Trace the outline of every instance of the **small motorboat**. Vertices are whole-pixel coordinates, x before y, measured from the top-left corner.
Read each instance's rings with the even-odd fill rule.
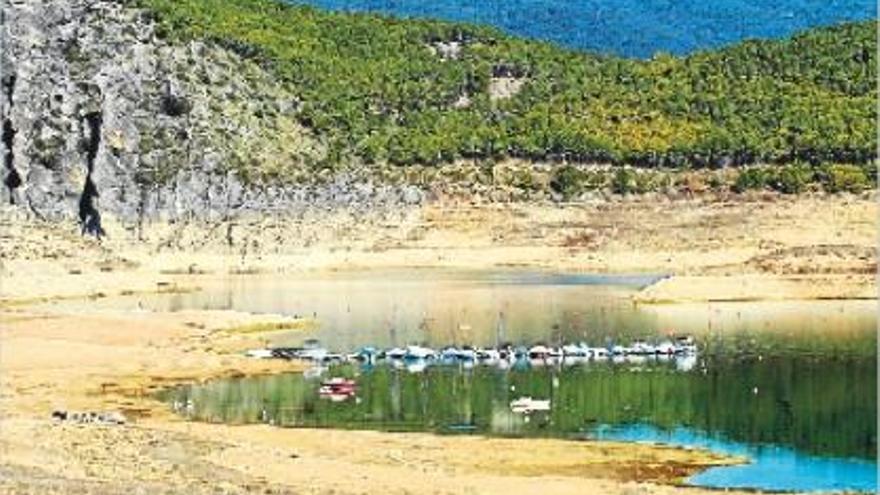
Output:
[[[324,398],[328,398],[335,401],[339,401],[344,400],[355,395],[357,386],[355,381],[353,380],[340,377],[339,376],[323,381],[319,389],[319,395]]]
[[[516,359],[516,353],[514,348],[509,344],[505,344],[498,348],[497,349],[500,359],[505,360],[511,361]]]
[[[642,340],[636,340],[630,348],[628,354],[631,354],[643,356],[652,355],[656,353],[656,347]]]
[[[458,349],[452,346],[449,346],[442,348],[439,354],[441,360],[448,362],[452,362],[458,360]]]
[[[432,349],[424,347],[414,345],[412,346],[408,346],[405,353],[404,358],[410,360],[421,360],[436,359],[436,352]]]
[[[341,377],[334,377],[329,379],[322,382],[321,386],[333,390],[350,390],[356,388],[357,384],[354,380]]]
[[[670,341],[667,340],[660,343],[656,346],[656,354],[664,356],[669,356],[675,354],[676,349],[674,344]]]
[[[318,347],[314,348],[307,348],[296,352],[296,358],[311,361],[320,362],[324,362],[325,358],[330,354],[327,349]]]
[[[263,359],[270,359],[276,357],[272,349],[265,348],[263,349],[253,349],[246,351],[245,355],[250,358]]]
[[[562,353],[564,357],[569,358],[580,358],[589,357],[589,349],[580,345],[569,344],[562,347]]]
[[[513,413],[529,414],[538,411],[549,411],[551,408],[550,400],[542,400],[534,399],[531,397],[520,397],[510,403],[510,408]]]
[[[469,362],[476,360],[476,351],[472,347],[468,346],[464,346],[456,351],[456,356],[459,360]]]
[[[593,359],[598,360],[607,360],[609,356],[609,352],[607,348],[597,347],[595,348],[590,348],[590,354]]]
[[[697,353],[697,347],[694,340],[692,336],[683,336],[677,338],[675,344],[675,354],[681,354],[688,355]]]
[[[345,360],[345,356],[341,354],[337,353],[328,353],[322,358],[322,362],[330,364],[340,363]]]
[[[496,349],[490,348],[480,348],[475,351],[476,359],[482,362],[494,362],[498,361],[502,359],[500,351]]]
[[[354,361],[365,363],[374,363],[378,358],[379,352],[376,348],[372,347],[363,347],[357,351],[347,356],[349,360]]]
[[[300,348],[283,347],[281,348],[272,348],[272,354],[274,358],[291,360],[299,358],[299,353],[304,349]]]
[[[406,349],[396,347],[391,349],[390,349],[385,352],[385,358],[392,360],[400,360],[405,358],[407,354]]]
[[[533,360],[538,359],[546,359],[552,356],[553,350],[545,345],[538,344],[528,349],[528,357]]]

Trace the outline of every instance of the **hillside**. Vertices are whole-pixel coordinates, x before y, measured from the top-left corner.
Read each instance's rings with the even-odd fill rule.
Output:
[[[128,231],[140,233],[144,219],[230,219],[243,212],[320,210],[340,205],[362,209],[420,204],[430,195],[447,194],[494,201],[577,198],[589,193],[737,191],[770,188],[787,194],[813,189],[860,192],[875,179],[874,21],[812,30],[786,40],[745,42],[722,50],[641,61],[575,52],[544,43],[513,38],[489,28],[436,21],[400,20],[380,16],[333,13],[266,0],[25,0],[3,4],[2,96],[0,103],[5,173],[0,199],[42,219],[78,219],[89,232],[100,233],[102,213],[121,220]],[[715,165],[770,164],[762,169],[714,171]]]
[[[207,38],[235,48],[244,55],[266,61],[273,72],[293,86],[300,99],[298,119],[328,139],[337,154],[353,152],[367,161],[438,163],[464,157],[495,158],[514,156],[539,160],[564,158],[576,161],[607,161],[645,165],[703,165],[765,161],[866,161],[875,154],[875,21],[812,30],[783,41],[749,41],[721,50],[679,58],[661,55],[644,62],[574,52],[543,43],[512,38],[488,28],[431,21],[403,21],[372,15],[330,13],[268,0],[143,0],[143,5],[157,13],[164,34],[174,39]]]

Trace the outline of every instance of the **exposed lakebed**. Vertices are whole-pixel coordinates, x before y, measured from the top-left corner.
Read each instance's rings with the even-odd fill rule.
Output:
[[[656,277],[590,277],[509,271],[481,272],[413,271],[340,273],[309,276],[242,276],[201,284],[205,290],[181,294],[142,295],[102,299],[96,304],[145,309],[231,309],[314,318],[321,324],[316,331],[272,334],[268,345],[298,345],[310,337],[339,352],[350,352],[366,345],[385,347],[418,343],[438,348],[448,344],[491,346],[502,340],[518,344],[580,342],[600,346],[642,339],[657,342],[673,333],[694,335],[700,351],[695,358],[594,360],[575,365],[522,363],[516,366],[408,366],[342,364],[298,374],[230,379],[167,391],[165,399],[193,420],[233,423],[267,423],[290,427],[324,427],[528,437],[646,441],[701,448],[750,459],[748,465],[712,468],[686,480],[693,485],[781,490],[871,490],[876,484],[876,303],[869,301],[760,302],[672,305],[635,305],[629,297]],[[512,411],[511,402],[523,397],[550,401],[550,411]],[[332,377],[352,380],[351,393],[332,395],[321,390]]]

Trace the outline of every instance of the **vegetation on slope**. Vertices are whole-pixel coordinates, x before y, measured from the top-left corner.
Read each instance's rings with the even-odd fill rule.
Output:
[[[269,0],[138,0],[158,17],[161,34],[176,39],[207,38],[265,63],[300,96],[296,118],[327,140],[329,165],[352,153],[369,162],[436,164],[463,158],[488,159],[519,157],[536,160],[625,163],[647,166],[705,166],[773,162],[870,162],[876,156],[876,82],[875,20],[812,30],[782,41],[748,41],[725,49],[678,57],[659,54],[647,62],[575,52],[544,43],[506,36],[490,28],[436,21],[402,20],[375,15],[335,13]],[[506,86],[513,89],[501,95],[496,88]]]

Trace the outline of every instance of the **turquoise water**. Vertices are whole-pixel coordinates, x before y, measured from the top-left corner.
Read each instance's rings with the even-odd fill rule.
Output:
[[[871,0],[721,0],[710,2],[699,0],[378,0],[307,0],[300,2],[334,10],[383,13],[406,17],[419,17],[469,22],[495,26],[511,34],[553,42],[572,48],[644,58],[660,51],[676,54],[683,54],[733,43],[746,38],[774,38],[786,36],[809,27],[832,24],[843,21],[875,18],[877,14],[876,2]]]
[[[836,458],[811,455],[788,447],[777,445],[753,445],[712,437],[697,430],[679,427],[669,430],[664,430],[648,424],[635,424],[618,427],[601,428],[595,435],[599,439],[636,442],[655,442],[676,446],[705,448],[716,452],[749,458],[749,463],[736,466],[711,468],[688,479],[687,483],[692,485],[717,488],[745,488],[778,491],[824,491],[855,490],[868,492],[877,490],[877,464],[871,460],[855,458]]]

